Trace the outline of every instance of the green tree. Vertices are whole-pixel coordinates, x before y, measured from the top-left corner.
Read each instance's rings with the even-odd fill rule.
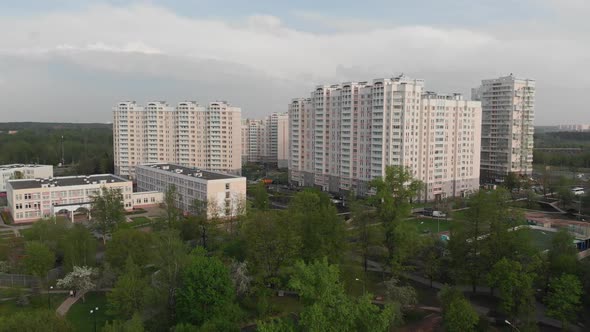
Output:
[[[10,315],[0,316],[0,332],[12,332],[16,331],[31,332],[41,331],[64,332],[69,332],[73,330],[67,320],[55,314],[55,311],[45,310],[37,310],[33,311],[18,311]]]
[[[201,329],[191,324],[185,323],[180,323],[176,325],[170,330],[173,332],[201,332]]]
[[[63,240],[60,246],[63,248],[64,256],[64,266],[67,271],[71,271],[74,266],[95,266],[96,249],[97,245],[95,239],[87,228],[81,224],[74,224],[72,228],[67,231]]]
[[[264,211],[269,209],[269,199],[267,191],[265,186],[263,182],[258,182],[254,188],[253,193],[253,200],[252,207],[255,209],[259,210]]]
[[[560,187],[557,191],[557,196],[558,196],[561,207],[565,207],[569,206],[573,203],[575,196],[571,189],[568,187]]]
[[[430,287],[434,286],[433,285],[433,281],[438,278],[441,273],[442,266],[445,253],[446,249],[446,245],[443,241],[436,237],[433,237],[426,240],[421,253],[424,274],[427,276],[430,281]]]
[[[106,259],[116,271],[122,271],[125,267],[128,257],[132,258],[133,262],[142,268],[146,265],[152,262],[152,251],[154,242],[152,233],[143,232],[136,229],[121,229],[114,233],[112,239],[108,244],[106,250]]]
[[[300,319],[300,324],[305,330],[312,331],[387,331],[392,322],[400,318],[399,304],[389,304],[382,310],[371,303],[372,294],[366,294],[359,298],[354,299],[345,294],[343,285],[340,281],[339,272],[337,265],[331,265],[325,259],[308,264],[301,261],[295,264],[295,269],[289,285],[298,292],[304,304]]]
[[[499,291],[500,305],[500,310],[507,315],[510,319],[516,318],[520,321],[531,324],[534,320],[535,306],[534,289],[533,287],[534,273],[525,270],[519,262],[508,260],[510,259],[503,258],[492,267],[488,277],[489,286],[497,287]]]
[[[177,205],[178,198],[178,194],[176,186],[172,183],[167,189],[165,193],[164,202],[166,214],[166,221],[168,222],[168,226],[171,227],[179,221],[181,213]]]
[[[295,325],[291,320],[284,318],[274,318],[268,321],[257,321],[257,332],[293,332],[297,331]]]
[[[162,312],[162,317],[159,316],[155,317],[159,323],[167,322],[166,327],[172,325],[176,320],[176,303],[177,295],[181,282],[182,272],[189,262],[188,248],[180,238],[177,232],[173,230],[166,230],[157,234],[154,248],[152,262],[158,270],[152,277],[151,300],[151,304],[156,308],[161,308],[154,311]]]
[[[465,216],[451,231],[451,240],[449,244],[455,276],[457,279],[467,277],[472,286],[474,292],[488,268],[504,257],[512,257],[515,252],[514,248],[518,245],[513,241],[514,235],[508,229],[522,223],[522,217],[517,211],[512,209],[508,206],[509,196],[505,190],[500,189],[492,191],[480,191],[469,199],[470,208],[466,211]]]
[[[443,320],[446,331],[453,332],[474,331],[479,319],[477,313],[459,290],[446,286],[438,293],[443,311]]]
[[[228,270],[218,258],[206,256],[206,251],[201,248],[196,248],[190,255],[190,260],[187,266],[182,272],[181,280],[182,284],[177,293],[177,298],[176,305],[178,322],[185,322],[200,326],[209,321],[225,320],[229,322],[235,322],[236,318],[235,289],[234,291]]]
[[[59,220],[55,218],[48,218],[46,219],[42,219],[34,223],[31,228],[22,230],[22,234],[27,241],[38,241],[44,244],[53,252],[59,256],[64,238],[69,231],[68,228],[67,221]]]
[[[100,195],[96,195],[92,197],[92,223],[94,230],[103,236],[103,243],[106,243],[107,236],[113,233],[117,228],[118,224],[125,221],[123,202],[123,195],[119,189],[112,189],[105,187],[103,187]]]
[[[503,185],[507,190],[511,192],[516,189],[520,189],[521,185],[521,181],[517,173],[511,172],[509,172],[504,179],[504,181]]]
[[[291,265],[298,256],[301,244],[301,241],[294,224],[291,221],[288,214],[282,211],[274,211],[257,212],[252,213],[245,224],[243,234],[246,245],[246,256],[255,273],[265,285],[269,283],[274,284],[278,283],[279,272],[281,268]]]
[[[125,270],[116,282],[115,286],[111,291],[107,293],[108,305],[108,314],[126,319],[130,319],[135,312],[142,312],[144,305],[144,293],[148,286],[148,283],[145,277],[143,277],[140,269],[137,265],[135,265],[131,256],[130,255],[127,259]]]
[[[567,330],[569,323],[575,321],[577,313],[581,308],[581,297],[583,293],[582,285],[579,279],[574,275],[564,274],[559,277],[551,279],[550,289],[546,299],[547,308],[546,312],[548,316],[561,320],[564,330]]]
[[[410,169],[397,166],[388,166],[385,171],[385,177],[380,177],[375,179],[370,182],[370,186],[375,190],[375,195],[368,200],[377,208],[378,220],[382,222],[385,233],[385,245],[388,250],[388,258],[389,262],[392,266],[392,273],[400,273],[406,260],[408,252],[407,249],[412,245],[409,241],[417,240],[418,239],[415,227],[412,229],[409,224],[403,224],[402,221],[411,215],[412,200],[418,196],[423,184],[420,181],[413,179]]]
[[[477,313],[466,299],[457,299],[449,304],[448,309],[444,313],[443,318],[446,331],[453,332],[475,331],[475,326],[477,325],[479,318]]]
[[[337,210],[327,195],[316,191],[307,190],[296,194],[291,202],[287,211],[291,220],[298,228],[299,237],[301,240],[301,257],[306,261],[310,261],[321,258],[325,256],[331,261],[338,261],[345,246],[345,234],[344,221],[337,215]]]
[[[578,273],[579,263],[577,257],[577,250],[573,242],[574,238],[567,231],[562,229],[556,233],[551,242],[551,245],[548,254],[549,273],[547,278],[552,278],[560,276],[563,273],[576,275]]]
[[[54,266],[55,262],[55,257],[54,253],[50,251],[48,247],[42,243],[37,241],[30,241],[25,244],[25,256],[23,261],[25,266],[26,272],[40,278],[44,278],[47,274],[50,269]]]
[[[119,320],[115,320],[111,322],[106,322],[105,326],[103,327],[102,332],[144,332],[145,330],[140,314],[135,313],[131,319],[126,321]]]
[[[10,180],[15,180],[24,179],[24,175],[22,171],[14,171],[14,173],[10,176]]]
[[[368,267],[368,262],[371,246],[375,245],[377,241],[375,234],[374,227],[372,227],[371,222],[374,218],[372,214],[363,203],[366,202],[357,200],[352,193],[348,199],[351,213],[351,219],[354,226],[358,231],[358,237],[357,246],[362,258],[363,268],[366,274]]]

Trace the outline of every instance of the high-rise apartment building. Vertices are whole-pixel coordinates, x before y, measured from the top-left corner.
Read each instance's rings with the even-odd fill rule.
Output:
[[[268,137],[266,124],[264,120],[244,119],[246,120],[242,120],[242,163],[251,162],[259,162],[264,161],[268,153]]]
[[[289,106],[290,147],[289,176],[292,183],[303,186],[315,186],[331,192],[353,191],[359,194],[367,194],[369,182],[376,177],[384,176],[387,165],[398,165],[409,169],[414,177],[424,182],[425,186],[419,198],[423,200],[433,200],[447,197],[464,195],[477,189],[479,185],[479,162],[481,107],[479,102],[464,100],[460,94],[444,95],[424,91],[424,81],[401,76],[389,79],[376,79],[371,82],[350,82],[327,86],[317,86],[308,99],[294,99]]]
[[[533,152],[535,81],[530,79],[521,79],[511,75],[494,79],[482,80],[482,85],[478,88],[472,89],[472,98],[481,101],[482,107],[481,174],[482,181],[489,182],[499,182],[509,173],[514,173],[522,175],[532,175],[532,166]]]
[[[134,178],[136,165],[147,163],[175,163],[179,165],[235,174],[240,174],[242,153],[240,132],[241,110],[224,102],[211,102],[206,108],[193,101],[180,102],[176,107],[171,107],[165,102],[148,102],[144,108],[135,102],[121,102],[114,109],[113,131],[114,135],[114,153],[115,173],[119,175]]]
[[[288,167],[289,150],[289,130],[288,113],[274,113],[262,120],[255,120],[249,119],[242,121],[242,151],[243,153],[242,162],[264,162],[277,163],[279,168],[284,168]]]

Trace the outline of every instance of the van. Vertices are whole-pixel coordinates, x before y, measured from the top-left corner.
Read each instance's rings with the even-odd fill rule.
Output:
[[[440,211],[433,211],[432,214],[433,217],[443,218],[447,216],[446,215],[444,212]]]

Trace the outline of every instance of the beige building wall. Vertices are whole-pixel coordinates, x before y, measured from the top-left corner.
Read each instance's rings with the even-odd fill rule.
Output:
[[[426,201],[465,194],[478,189],[479,179],[479,158],[472,155],[474,151],[479,151],[480,138],[479,129],[473,125],[481,120],[480,102],[466,101],[459,95],[441,95],[424,92],[424,81],[401,76],[388,79],[376,79],[371,82],[347,82],[335,85],[318,86],[311,94],[311,99],[294,99],[289,106],[290,146],[290,181],[301,186],[315,186],[324,190],[334,192],[354,191],[360,194],[368,193],[368,183],[374,178],[385,175],[386,167],[390,165],[402,166],[410,170],[414,178],[422,180],[427,186],[419,198]],[[463,119],[469,115],[469,124]]]
[[[164,102],[151,102],[146,104],[145,108],[134,102],[120,102],[114,109],[113,133],[114,137],[114,153],[115,173],[128,178],[135,178],[135,166],[144,163],[161,163],[165,162],[176,163],[186,166],[198,167],[235,174],[241,174],[241,110],[224,102],[212,102],[206,108],[193,101],[185,101],[172,108]]]
[[[23,179],[46,178],[53,177],[53,165],[38,165],[32,164],[28,165],[24,164],[10,164],[8,165],[0,165],[0,192],[6,191],[6,182],[15,178],[17,171],[21,174]]]
[[[140,192],[149,191],[165,192],[174,184],[177,193],[176,206],[185,212],[192,213],[194,208],[194,201],[207,202],[207,213],[209,218],[217,217],[224,218],[235,216],[244,212],[246,201],[246,178],[223,173],[213,172],[169,164],[154,164],[152,165],[138,165],[137,170],[137,187]]]
[[[262,120],[247,119],[242,122],[242,148],[244,155],[243,162],[266,162],[277,163],[278,167],[283,168],[288,168],[289,146],[289,138],[290,140],[289,130],[288,113],[274,113]]]
[[[509,173],[515,173],[523,175],[532,175],[534,120],[535,81],[530,79],[521,79],[511,75],[495,79],[483,80],[480,87],[472,90],[472,98],[482,102],[482,127],[481,164],[480,177],[487,182],[501,181]]]
[[[151,191],[145,192],[138,192],[132,193],[132,200],[134,208],[141,208],[145,207],[156,206],[164,202],[164,192]]]
[[[102,187],[121,190],[123,197],[123,205],[126,210],[133,210],[133,205],[132,194],[133,186],[132,182],[106,174],[104,175],[82,176],[63,177],[53,178],[47,180],[43,179],[23,180],[12,180],[8,182],[7,191],[8,207],[15,223],[29,222],[53,216],[56,209],[59,210],[55,205],[84,205],[88,207],[92,200],[92,196],[99,194]],[[76,181],[84,184],[68,185],[64,186],[60,185],[55,185],[56,181]],[[65,211],[70,208],[64,207]]]

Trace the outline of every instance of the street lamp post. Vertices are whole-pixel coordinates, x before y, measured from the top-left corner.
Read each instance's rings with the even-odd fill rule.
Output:
[[[98,307],[94,307],[96,308],[92,310],[91,308],[90,313],[92,316],[93,314],[94,322],[94,332],[98,331],[97,330],[97,320],[96,315],[97,317],[97,312],[99,309]]]
[[[360,278],[355,278],[355,282],[356,281],[362,282],[363,288],[363,295],[367,294],[366,293],[365,283],[364,280],[358,279]]]
[[[48,307],[49,311],[51,308],[51,304],[50,299],[51,293],[50,293],[53,288],[53,286],[49,286],[48,291]]]
[[[505,323],[514,329],[518,332],[520,332],[520,330],[509,321],[506,318]]]

